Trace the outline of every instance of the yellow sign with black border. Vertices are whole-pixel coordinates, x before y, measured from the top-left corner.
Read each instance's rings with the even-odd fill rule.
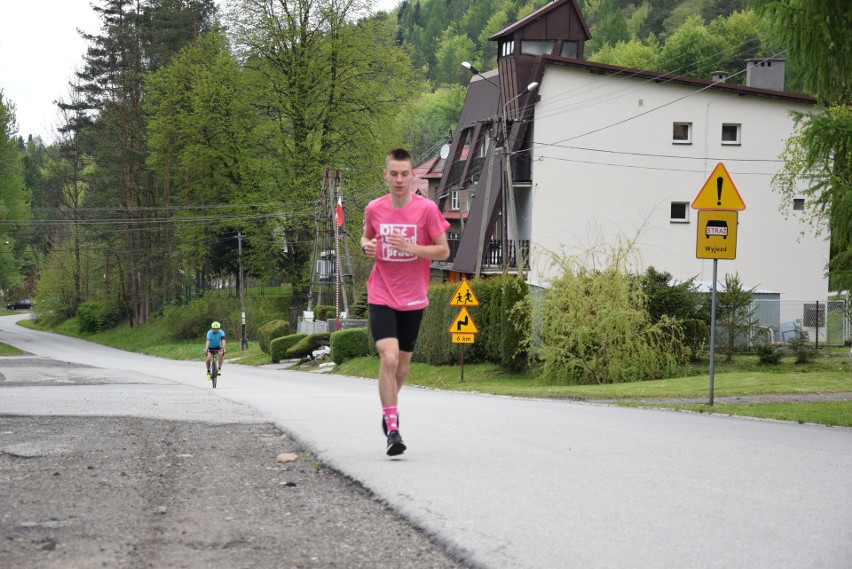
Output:
[[[451,306],[479,306],[479,302],[472,290],[467,280],[463,279],[454,294],[449,304]]]
[[[472,318],[466,308],[462,307],[460,311],[447,331],[453,334],[477,334],[478,330]]]
[[[452,339],[452,343],[473,344],[475,336],[474,334],[459,334],[453,333],[451,337]]]
[[[731,260],[736,258],[738,211],[698,210],[698,230],[696,252],[697,258],[708,259],[726,259]]]
[[[692,209],[703,210],[733,210],[740,211],[746,209],[745,204],[724,165],[721,161],[716,166],[691,205]]]

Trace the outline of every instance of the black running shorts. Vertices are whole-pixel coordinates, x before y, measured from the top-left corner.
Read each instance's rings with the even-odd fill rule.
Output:
[[[398,311],[384,305],[369,304],[370,327],[374,342],[387,338],[397,338],[400,351],[413,352],[418,335],[423,313],[423,309],[407,311]]]

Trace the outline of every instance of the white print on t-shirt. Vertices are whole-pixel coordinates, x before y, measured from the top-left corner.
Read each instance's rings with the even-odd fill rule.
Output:
[[[413,224],[399,224],[383,223],[379,225],[379,230],[381,249],[381,259],[389,261],[412,261],[416,259],[415,254],[399,251],[387,242],[387,236],[393,233],[398,233],[402,235],[408,243],[417,244],[417,226]]]

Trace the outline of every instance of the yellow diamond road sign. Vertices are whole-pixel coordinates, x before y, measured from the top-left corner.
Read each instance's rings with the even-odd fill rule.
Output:
[[[452,306],[479,306],[479,302],[472,290],[466,279],[463,279],[461,283],[453,295],[449,305]]]
[[[466,308],[463,307],[449,328],[448,332],[455,334],[474,334],[478,333],[478,330]]]
[[[738,211],[747,209],[740,195],[724,165],[719,162],[690,206],[694,209],[701,210],[733,210]]]

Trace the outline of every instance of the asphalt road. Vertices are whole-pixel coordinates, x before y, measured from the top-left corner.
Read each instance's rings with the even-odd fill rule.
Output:
[[[852,564],[852,429],[556,401],[523,399],[405,388],[400,399],[401,428],[410,450],[396,460],[385,456],[376,386],[373,380],[227,365],[220,388],[213,392],[205,381],[202,363],[176,362],[127,353],[60,336],[30,331],[0,317],[0,340],[31,353],[103,368],[139,372],[167,383],[189,387],[171,409],[145,405],[145,386],[125,385],[93,393],[89,414],[192,419],[193,406],[212,395],[246,405],[296,439],[321,461],[358,481],[414,524],[425,529],[472,564],[490,568],[716,567],[783,568],[849,568]],[[17,397],[13,389],[5,389],[0,400],[0,414],[77,414],[55,392]],[[135,393],[132,411],[118,403],[130,393]]]

